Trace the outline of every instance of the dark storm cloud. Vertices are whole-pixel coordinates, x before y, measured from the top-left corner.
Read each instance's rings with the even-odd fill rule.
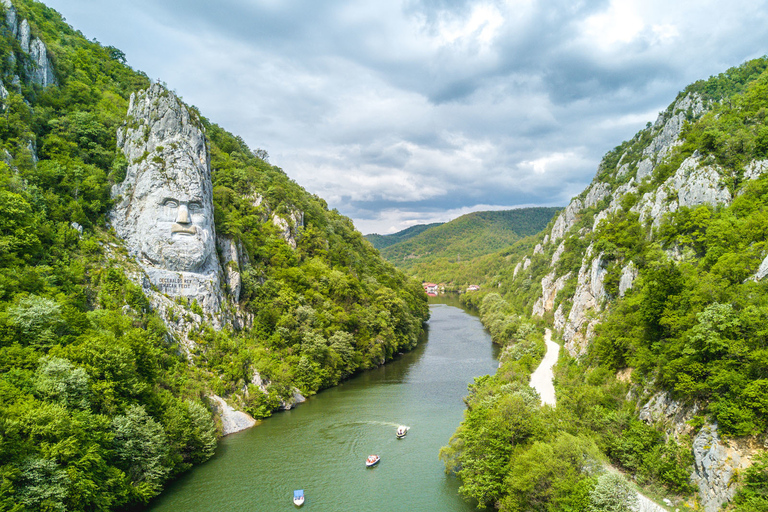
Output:
[[[85,34],[122,49],[133,66],[163,80],[213,121],[242,136],[252,147],[263,147],[292,178],[352,218],[363,232],[399,230],[415,223],[442,221],[472,210],[529,205],[563,205],[590,182],[601,156],[656,117],[687,84],[766,53],[768,26],[766,1],[735,0],[726,8],[719,0],[599,0],[402,0],[398,1],[200,0],[52,0],[48,2]]]

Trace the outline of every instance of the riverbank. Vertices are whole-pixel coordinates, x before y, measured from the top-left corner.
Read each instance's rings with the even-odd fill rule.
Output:
[[[346,510],[381,512],[421,511],[470,512],[475,508],[458,495],[458,478],[446,474],[437,454],[462,420],[467,386],[478,376],[495,373],[498,351],[477,318],[457,308],[442,304],[432,304],[432,316],[427,325],[427,339],[413,350],[378,368],[367,371],[335,387],[322,391],[297,408],[274,415],[254,428],[223,438],[217,453],[210,461],[180,477],[148,509],[153,512],[210,512],[224,510],[278,510],[290,507],[293,489],[305,489],[307,507],[316,512]],[[377,468],[366,469],[363,460],[372,453],[382,456]],[[400,423],[412,428],[404,439],[396,439],[395,430]]]

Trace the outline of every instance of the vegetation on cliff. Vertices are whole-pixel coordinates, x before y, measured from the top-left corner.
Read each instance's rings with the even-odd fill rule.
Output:
[[[485,280],[489,270],[484,262],[489,259],[484,257],[507,248],[523,238],[536,234],[546,227],[559,208],[542,207],[538,208],[525,208],[501,211],[486,211],[470,213],[443,224],[433,225],[421,231],[413,231],[417,226],[393,235],[367,235],[367,239],[376,241],[383,257],[402,270],[423,280],[439,282],[453,282],[460,286]],[[388,238],[393,237],[397,242],[390,244]]]
[[[538,442],[544,466],[562,464],[565,457],[556,453],[559,435],[585,436],[613,464],[630,473],[640,483],[667,489],[670,494],[690,497],[696,489],[689,479],[693,466],[692,437],[705,422],[714,422],[724,437],[756,436],[761,440],[768,432],[765,398],[768,394],[768,340],[764,329],[768,292],[764,281],[753,279],[767,253],[768,225],[768,176],[755,171],[766,158],[765,117],[768,110],[768,61],[763,57],[686,88],[677,99],[696,93],[709,102],[710,111],[697,118],[691,114],[681,132],[680,140],[637,186],[637,191],[623,194],[618,188],[629,184],[659,128],[650,126],[606,155],[594,181],[608,187],[609,196],[578,212],[553,265],[554,243],[538,254],[514,252],[512,263],[529,257],[526,272],[511,265],[495,274],[499,294],[467,296],[467,304],[479,306],[486,323],[515,326],[531,315],[534,303],[542,294],[542,280],[546,275],[571,276],[555,296],[552,312],[562,305],[563,319],[568,317],[580,269],[589,269],[599,254],[605,311],[585,355],[579,359],[563,356],[556,370],[557,408],[533,413],[499,408],[517,382],[525,382],[524,377],[503,372],[477,383],[469,392],[467,417],[446,451],[447,467],[462,476],[462,492],[500,510],[584,510],[587,503],[562,505],[562,496],[585,496],[598,482],[589,468],[572,466],[568,475],[539,480],[534,495],[519,492],[518,478],[532,474],[519,465]],[[705,165],[716,167],[731,200],[716,206],[705,204],[675,208],[654,225],[652,216],[643,221],[635,208],[647,193],[659,190],[690,156]],[[639,408],[654,392],[665,391],[683,407],[697,406],[689,435],[670,435],[669,426],[652,425],[638,419]],[[763,510],[766,491],[763,457],[743,477],[744,489],[734,500],[735,510]],[[547,415],[548,431],[528,437],[510,434],[510,425],[531,422],[532,414]],[[499,339],[511,354],[528,343],[510,326]],[[630,262],[639,271],[633,285],[623,296],[618,292],[622,272]],[[486,302],[503,300],[506,321],[488,313]],[[542,324],[554,320],[551,312],[541,318]],[[613,198],[618,207],[606,212]]]
[[[217,231],[241,242],[251,264],[243,270],[242,309],[253,318],[253,329],[240,332],[204,330],[195,334],[196,349],[188,355],[173,340],[159,316],[152,312],[141,288],[126,277],[135,267],[106,223],[111,185],[124,179],[126,162],[116,149],[116,130],[124,121],[130,94],[151,84],[147,76],[126,66],[122,52],[89,40],[66,24],[58,13],[32,0],[13,0],[18,19],[28,19],[32,34],[46,44],[57,83],[44,89],[27,80],[30,59],[4,21],[0,21],[0,77],[7,95],[0,103],[0,509],[17,511],[112,510],[147,502],[169,478],[213,455],[217,434],[206,396],[239,391],[249,411],[261,416],[269,415],[297,387],[308,395],[357,371],[375,365],[416,344],[428,312],[421,288],[381,259],[346,219],[290,180],[282,171],[255,156],[242,140],[203,118],[212,157]],[[268,213],[301,210],[305,219],[293,251],[271,222]],[[267,381],[266,392],[250,384],[256,370]],[[255,207],[254,194],[265,199]]]

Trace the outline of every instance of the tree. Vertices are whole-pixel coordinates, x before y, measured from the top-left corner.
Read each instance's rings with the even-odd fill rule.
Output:
[[[617,473],[607,472],[598,478],[597,484],[590,494],[590,512],[632,512],[637,507],[638,499],[636,492],[622,475]]]
[[[133,485],[138,499],[145,502],[161,491],[161,485],[171,469],[165,465],[168,455],[168,440],[163,428],[150,416],[146,412],[143,406],[130,406],[124,415],[116,416],[112,422],[112,429],[114,433],[113,446],[118,466],[126,472]]]

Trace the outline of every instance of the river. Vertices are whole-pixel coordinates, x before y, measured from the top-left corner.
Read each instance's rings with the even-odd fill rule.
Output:
[[[255,427],[223,438],[214,457],[175,480],[147,509],[153,512],[199,512],[242,511],[270,512],[295,509],[292,501],[293,489],[305,489],[306,501],[302,509],[317,512],[387,512],[421,511],[466,512],[475,509],[458,495],[459,481],[452,475],[446,475],[438,454],[462,420],[467,385],[477,376],[495,372],[498,352],[477,318],[454,306],[432,303],[426,338],[416,349],[379,368],[365,372],[334,388],[321,392],[293,410],[275,414]],[[381,455],[381,462],[375,468],[366,468],[364,462],[367,454]],[[404,439],[396,439],[395,430],[400,423],[411,428]]]

